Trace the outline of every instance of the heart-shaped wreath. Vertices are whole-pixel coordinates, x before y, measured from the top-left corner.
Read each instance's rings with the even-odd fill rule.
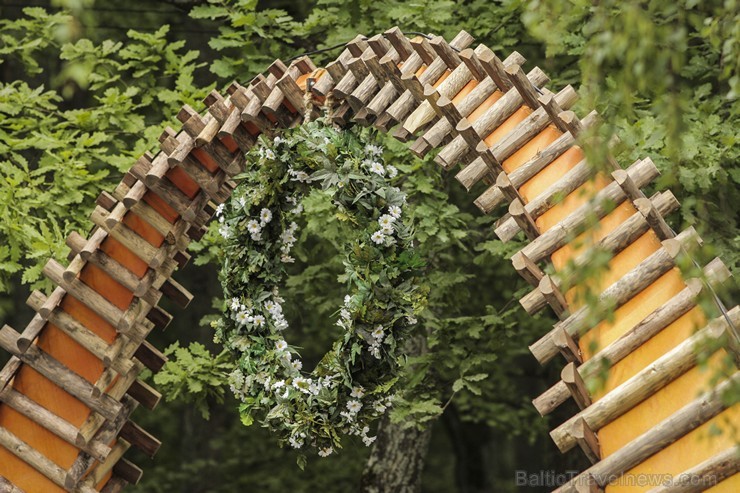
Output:
[[[426,304],[426,291],[421,284],[424,262],[413,247],[413,224],[404,212],[406,197],[393,183],[398,170],[382,161],[383,148],[368,142],[353,131],[339,131],[320,119],[289,131],[271,141],[264,139],[248,153],[248,166],[228,205],[218,207],[219,232],[225,238],[220,276],[226,301],[223,316],[215,325],[217,338],[236,358],[236,369],[230,376],[230,387],[240,401],[241,421],[250,425],[255,417],[294,448],[313,447],[324,457],[339,447],[341,434],[357,435],[369,446],[375,438],[368,435],[370,422],[384,413],[391,402],[400,367],[404,362],[404,339],[417,323],[416,317]],[[284,315],[279,289],[286,277],[286,264],[295,261],[291,256],[302,211],[302,199],[318,185],[331,197],[336,219],[347,225],[343,251],[347,294],[334,322],[344,332],[311,373],[304,372],[298,351],[283,338],[289,324]]]

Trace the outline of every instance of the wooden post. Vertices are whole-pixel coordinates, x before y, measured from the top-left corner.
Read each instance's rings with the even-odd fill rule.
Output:
[[[540,268],[529,259],[526,255],[521,252],[517,252],[512,257],[512,263],[516,271],[529,283],[533,286],[538,286],[540,281],[544,276],[544,274]]]

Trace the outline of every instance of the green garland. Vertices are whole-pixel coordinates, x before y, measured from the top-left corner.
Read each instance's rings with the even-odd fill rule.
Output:
[[[353,131],[338,131],[321,120],[307,123],[270,141],[264,139],[247,154],[249,166],[228,205],[218,207],[219,232],[225,238],[220,276],[226,301],[223,317],[215,323],[216,337],[237,359],[229,384],[241,403],[239,408],[244,424],[251,424],[255,417],[293,448],[314,447],[322,457],[340,447],[340,435],[357,435],[369,446],[375,438],[368,435],[371,421],[382,415],[391,403],[400,367],[405,363],[404,340],[417,324],[416,317],[426,305],[426,291],[421,285],[424,263],[413,247],[413,225],[404,214],[405,194],[391,184],[398,171],[382,162],[382,146],[367,144]],[[291,250],[294,245],[304,198],[317,184],[330,195],[336,210],[336,219],[347,225],[343,253],[348,292],[334,322],[344,333],[311,373],[304,372],[298,351],[283,339],[289,325],[284,316],[279,288],[286,278],[286,264],[292,263]]]

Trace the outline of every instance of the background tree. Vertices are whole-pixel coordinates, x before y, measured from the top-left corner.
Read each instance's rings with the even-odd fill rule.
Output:
[[[185,102],[201,110],[200,101],[212,87],[224,88],[232,79],[247,81],[273,60],[347,41],[359,33],[374,34],[396,24],[404,31],[432,32],[450,38],[463,28],[500,54],[517,50],[553,77],[553,86],[584,84],[583,109],[597,107],[631,150],[652,156],[683,205],[677,220],[695,225],[735,272],[738,266],[738,74],[740,51],[740,14],[737,1],[561,1],[339,0],[292,1],[216,0],[195,3],[97,0],[5,1],[0,6],[0,233],[0,311],[7,324],[23,325],[31,316],[22,304],[31,288],[46,286],[39,273],[47,258],[65,256],[64,238],[71,230],[88,230],[87,216],[100,188],[109,188],[143,151],[155,148],[156,138]],[[399,416],[432,430],[412,437],[421,446],[429,433],[429,451],[418,484],[427,492],[514,491],[514,470],[567,470],[576,456],[561,457],[546,435],[547,420],[538,417],[528,401],[555,378],[531,359],[525,347],[549,326],[551,321],[531,318],[516,308],[516,292],[525,285],[515,276],[506,257],[517,248],[494,240],[490,219],[480,216],[455,181],[438,171],[435,163],[417,161],[391,140],[386,146],[419,195],[419,236],[433,258],[436,313],[429,321],[436,334],[427,342],[431,351],[417,361],[416,372],[429,374],[425,392],[399,409]],[[267,491],[351,491],[357,489],[370,452],[362,446],[349,446],[327,460],[311,460],[305,471],[297,470],[293,452],[277,448],[273,438],[257,427],[245,428],[238,421],[231,397],[221,406],[212,395],[210,421],[203,420],[200,408],[180,401],[163,403],[155,413],[139,413],[136,419],[165,442],[155,461],[137,457],[147,471],[136,492],[228,492],[246,488]],[[338,267],[331,262],[338,232],[324,231],[326,208],[318,197],[306,204],[312,219],[301,238],[302,268],[292,279],[286,296],[313,308],[289,314],[307,354],[322,355],[333,336],[320,328],[339,300]],[[177,315],[169,331],[155,335],[156,346],[199,341],[213,351],[209,329],[200,326],[216,311],[210,301],[220,295],[207,239],[195,247],[200,257],[178,278],[196,294],[198,301]],[[317,64],[334,56],[334,52],[313,56]],[[566,407],[549,418],[556,423],[569,411]],[[327,264],[316,265],[315,258],[328,258]],[[202,370],[204,360],[190,363]],[[622,163],[640,156],[624,155]]]

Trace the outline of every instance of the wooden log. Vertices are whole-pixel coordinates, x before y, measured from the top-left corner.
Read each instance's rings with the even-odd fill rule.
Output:
[[[572,397],[581,410],[586,409],[592,404],[591,396],[587,389],[586,385],[580,374],[577,370],[575,361],[570,361],[563,369],[561,372],[561,380],[570,396]],[[568,338],[568,334],[563,331],[564,336]]]
[[[622,203],[626,198],[621,188],[615,182],[611,183],[595,194],[590,201],[577,209],[556,225],[551,228],[525,247],[523,251],[532,261],[537,262],[549,255],[558,248],[562,247],[566,243],[567,238],[581,230],[589,217],[602,218],[614,207]],[[628,170],[631,178],[642,187],[654,179],[660,174],[651,159],[647,158],[632,165]]]
[[[478,135],[487,136],[517,110],[521,105],[523,101],[518,92],[508,92],[498,100],[482,115],[476,120],[473,126]],[[463,155],[469,151],[469,147],[460,135],[452,140],[448,145],[444,147],[440,153],[434,160],[446,169],[450,169]],[[538,68],[534,68],[527,76],[530,81],[536,86],[540,86],[546,83],[550,79]]]
[[[399,55],[400,59],[405,60],[409,58],[414,53],[414,49],[410,41],[398,27],[394,26],[383,33],[386,39],[388,39],[390,43]]]
[[[63,288],[57,287],[47,299],[44,295],[45,299],[37,311],[38,312],[24,330],[18,340],[18,348],[19,352],[24,353],[35,340],[38,336],[45,325],[50,313],[57,307],[66,293]],[[39,291],[34,291],[34,294],[41,295]]]
[[[728,401],[722,398],[723,393],[740,381],[740,372],[736,372],[733,376],[718,385],[712,390],[703,394],[652,428],[630,442],[619,450],[606,457],[567,483],[554,491],[554,493],[573,493],[577,491],[575,485],[583,480],[588,473],[596,478],[612,478],[629,470],[717,415],[728,407]],[[599,486],[606,486],[601,482]]]
[[[740,446],[735,445],[709,458],[679,474],[675,477],[661,485],[651,489],[648,493],[698,493],[705,491],[740,472]]]
[[[516,187],[514,187],[505,170],[498,173],[496,180],[496,184],[502,192],[507,199],[511,202],[517,200],[524,204],[525,201],[519,193]],[[492,155],[492,153],[487,153],[488,155]],[[536,216],[532,216],[533,218]]]
[[[15,344],[19,334],[10,327],[6,325],[0,331],[0,346],[13,354],[24,363],[30,366],[64,390],[104,417],[111,420],[120,410],[121,404],[107,395],[103,395],[98,398],[92,398],[93,387],[90,383],[50,356],[33,345],[24,353],[19,353]]]
[[[424,37],[418,36],[410,41],[415,52],[419,55],[425,65],[429,66],[436,60],[438,55],[435,52],[428,40]]]
[[[592,464],[599,462],[601,455],[599,442],[597,436],[583,419],[579,419],[576,424],[573,432],[578,444],[586,456]]]
[[[10,382],[11,382],[22,363],[21,360],[14,356],[11,357],[0,371],[0,391],[6,388]]]
[[[432,48],[450,69],[452,69],[460,65],[462,62],[456,50],[452,48],[442,36],[434,36],[429,42]],[[474,38],[465,31],[461,31],[458,37],[461,35],[467,36],[466,42],[467,46],[473,42]]]
[[[120,400],[122,406],[121,411],[114,420],[106,420],[97,414],[92,414],[88,417],[80,428],[77,440],[77,446],[81,447],[94,441],[110,444],[117,435],[138,405],[136,400],[126,395],[126,389],[136,380],[136,376],[144,366],[138,363],[135,370],[117,381],[110,390],[109,395],[114,398]],[[78,457],[74,466],[79,475],[70,474],[70,476],[79,478],[89,467],[91,457],[83,452]]]
[[[128,486],[128,482],[121,478],[114,475],[106,484],[103,488],[100,493],[121,493],[126,486]]]
[[[459,57],[471,73],[474,79],[478,81],[482,81],[488,77],[488,76],[478,58],[478,54],[472,48],[467,48],[459,52]],[[481,53],[485,50],[481,47]]]
[[[25,493],[21,489],[11,483],[6,479],[0,475],[0,493]]]
[[[162,293],[180,307],[185,309],[193,299],[193,295],[174,279],[169,278],[164,282],[160,288]]]
[[[15,435],[3,427],[0,427],[0,445],[7,449],[17,457],[31,466],[40,473],[58,486],[64,488],[64,480],[66,473],[63,469],[47,458],[40,452],[34,449]],[[96,489],[87,487],[80,487],[79,493],[95,493]]]
[[[563,176],[532,200],[526,204],[525,209],[533,219],[537,219],[576,190],[593,176],[595,170],[584,159],[567,172]],[[521,229],[518,224],[513,218],[509,217],[499,224],[493,232],[504,242],[511,240]],[[507,183],[501,183],[497,180],[496,185],[507,200],[511,200],[510,189],[516,190],[511,181],[507,176]]]
[[[541,91],[531,83],[519,65],[513,65],[505,69],[506,74],[513,85],[520,94],[525,104],[534,110],[538,109],[541,106],[538,100]]]
[[[498,161],[503,162],[544,129],[549,122],[547,114],[542,107],[533,112],[523,120],[519,124],[492,147],[491,151]],[[456,177],[468,190],[487,174],[488,169],[481,160],[475,160],[458,173]],[[571,86],[567,86],[555,96],[557,102],[564,107],[569,107],[577,101],[577,94]]]
[[[134,485],[138,484],[144,472],[137,466],[126,459],[122,459],[114,465],[113,470],[112,468],[114,474],[122,478],[130,484]]]
[[[575,270],[592,262],[593,256],[601,252],[608,252],[615,255],[623,250],[644,234],[649,227],[642,214],[635,213],[591,247],[573,259]],[[546,302],[542,293],[538,290],[534,290],[520,299],[520,304],[529,314],[533,314],[545,307]],[[678,208],[679,204],[670,191],[657,194],[651,203],[654,203],[657,210],[668,213]],[[570,286],[573,281],[571,277],[565,277],[556,274],[555,279],[561,285]]]
[[[160,351],[155,347],[146,341],[144,341],[139,347],[133,355],[150,370],[154,373],[159,372],[164,365],[169,359]]]
[[[573,432],[576,422],[580,419],[584,419],[592,429],[597,430],[616,419],[650,396],[670,383],[696,365],[701,353],[705,353],[710,344],[712,353],[718,349],[712,342],[720,340],[728,328],[728,321],[723,317],[719,317],[710,322],[706,327],[686,339],[645,368],[582,411],[549,433],[559,449],[564,453],[576,444]],[[740,323],[740,307],[736,307],[727,314],[734,324]]]
[[[541,234],[531,215],[528,213],[520,199],[516,199],[509,205],[509,213],[519,226],[525,233],[528,239],[534,240]]]
[[[156,407],[161,399],[161,394],[144,382],[140,380],[136,380],[131,384],[126,393],[146,408],[152,410]]]
[[[111,213],[98,206],[94,210],[90,217],[93,223],[105,231],[144,261],[149,267],[156,268],[162,265],[168,257],[168,251],[154,246],[129,227],[124,223],[117,219],[111,221]]]
[[[451,99],[469,82],[473,79],[473,75],[469,68],[465,64],[459,63],[456,67],[444,81],[436,88],[436,92],[441,96]],[[403,124],[403,128],[411,134],[416,133],[419,129],[433,120],[436,114],[432,105],[428,100],[425,100],[410,114]],[[484,46],[481,45],[475,49],[475,53],[481,52]],[[451,64],[447,66],[453,67]]]
[[[106,341],[90,330],[60,308],[56,309],[48,313],[44,319],[53,324],[76,342],[89,351],[101,361],[105,367],[113,367],[119,374],[124,374],[131,370],[133,364],[129,361],[119,361],[114,359],[110,351],[111,346],[108,345]],[[38,291],[34,291],[27,300],[28,306],[35,310],[43,306],[46,301],[45,295]],[[18,342],[19,346],[19,351],[24,352],[28,350],[30,344],[26,345],[21,336]]]
[[[501,92],[506,92],[513,86],[506,72],[506,64],[499,59],[490,49],[486,49],[478,57],[479,62],[487,74],[495,83],[498,88]],[[524,61],[523,57],[522,60],[515,63],[518,65],[523,65]]]
[[[567,133],[560,136],[556,140],[543,150],[538,153],[520,167],[510,173],[509,177],[515,187],[520,187],[573,146],[575,139],[571,134]],[[489,213],[499,204],[503,201],[504,197],[500,190],[496,186],[491,187],[474,202],[483,213]],[[596,123],[597,119],[597,112],[592,112],[583,119],[583,125],[589,127]]]
[[[689,228],[674,239],[664,241],[662,247],[648,257],[601,293],[598,297],[596,307],[584,306],[556,325],[565,329],[571,336],[576,337],[588,328],[586,322],[596,314],[603,315],[612,308],[617,309],[647,287],[654,281],[674,267],[676,258],[682,248],[682,244],[691,241],[696,235],[694,228]],[[552,331],[530,346],[530,350],[540,363],[545,363],[558,353],[557,347],[552,343]]]
[[[135,423],[131,421],[127,421],[121,429],[120,436],[133,446],[141,451],[150,458],[155,456],[161,445],[161,442],[151,434]]]
[[[660,240],[665,240],[675,237],[675,233],[666,222],[663,216],[665,213],[660,211],[653,203],[652,201],[646,198],[639,198],[633,202],[638,211],[645,219],[650,228],[653,230]]]
[[[70,423],[62,418],[54,414],[11,387],[7,387],[0,392],[0,401],[1,401],[68,443],[76,446],[76,439],[78,435],[78,429]],[[90,446],[86,446],[84,450],[99,461],[103,461],[110,451],[110,447],[102,443],[97,443]]]
[[[106,461],[96,466],[85,479],[82,484],[84,484],[91,487],[101,482],[113,469],[116,463],[118,463],[130,446],[125,440],[119,439],[114,446]]]
[[[570,132],[568,127],[560,118],[560,114],[564,111],[557,102],[556,102],[552,93],[547,92],[537,97],[538,104],[544,108],[550,119],[558,128],[563,133]]]
[[[544,276],[543,271],[525,255],[521,252],[517,252],[512,257],[512,263],[515,269],[520,275],[524,279],[533,286],[538,286],[540,281]]]
[[[156,305],[161,298],[162,293],[153,287],[158,273],[165,275],[169,275],[177,265],[171,261],[165,261],[158,270],[150,270],[141,278],[135,275],[124,266],[101,250],[96,250],[88,260],[92,264],[98,267],[135,295],[140,297],[151,305]],[[85,240],[78,233],[72,233],[67,239],[67,244],[71,249],[72,252],[78,253]]]
[[[561,355],[569,362],[580,364],[582,363],[582,354],[579,347],[570,334],[561,328],[560,328],[553,333],[553,342],[558,349]]]

